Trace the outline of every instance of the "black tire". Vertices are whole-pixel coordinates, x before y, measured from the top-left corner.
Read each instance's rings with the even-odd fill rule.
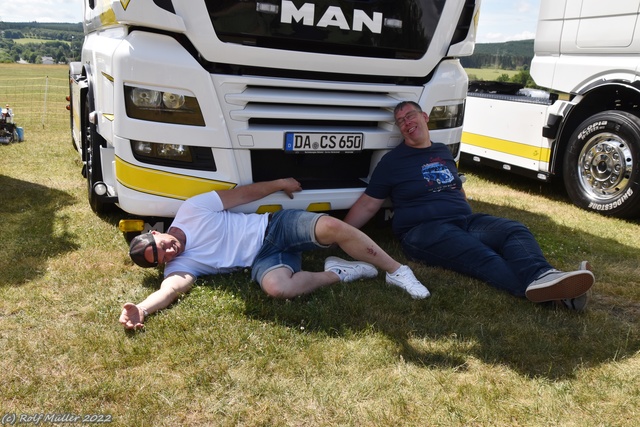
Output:
[[[579,125],[573,134],[567,146],[563,164],[564,183],[569,196],[574,204],[582,208],[611,216],[626,218],[637,217],[640,213],[640,119],[634,115],[624,111],[610,110],[593,115]]]
[[[69,127],[71,135],[71,140],[73,148],[77,151],[79,148],[77,145],[73,135],[73,124],[74,126],[73,116],[74,112],[73,111],[73,99],[71,99],[72,93],[72,82],[71,84],[72,79],[71,72],[69,72],[69,94],[70,98],[69,103],[69,109],[70,117],[69,115],[70,121],[70,127]]]
[[[85,141],[85,172],[87,181],[88,199],[91,208],[95,213],[100,214],[111,211],[113,206],[111,203],[105,203],[93,190],[94,184],[103,180],[100,153],[100,147],[106,145],[106,141],[102,137],[97,131],[95,123],[91,123],[89,116],[93,109],[94,102],[89,91],[84,107]]]
[[[123,237],[124,237],[127,244],[130,244],[133,239],[134,238],[142,233],[140,232],[123,232]]]

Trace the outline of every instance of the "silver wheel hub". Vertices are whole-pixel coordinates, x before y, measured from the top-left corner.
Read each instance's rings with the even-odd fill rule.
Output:
[[[633,164],[632,154],[627,143],[616,134],[608,133],[602,133],[595,136],[584,145],[578,159],[580,183],[584,190],[593,200],[608,201],[622,194],[628,186]]]

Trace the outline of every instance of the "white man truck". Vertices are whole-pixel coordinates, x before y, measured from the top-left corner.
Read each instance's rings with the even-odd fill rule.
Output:
[[[291,176],[302,182],[303,190],[292,199],[277,193],[236,209],[245,212],[261,212],[292,208],[320,211],[348,209],[363,191],[368,177],[382,155],[402,140],[394,124],[393,107],[402,100],[416,101],[429,115],[433,138],[448,145],[458,157],[468,79],[457,58],[473,53],[480,0],[84,0],[84,40],[80,62],[70,63],[70,100],[72,139],[82,160],[90,205],[98,213],[115,204],[132,218],[172,218],[183,200],[198,193]],[[153,225],[149,220],[146,225],[136,221],[120,228],[130,233]]]
[[[536,84],[551,91],[529,90],[515,91],[487,83],[471,84],[466,110],[461,157],[463,161],[475,161],[546,181],[558,177],[562,178],[569,197],[578,207],[612,216],[631,218],[640,214],[640,0],[620,0],[608,2],[597,0],[542,0],[530,72]]]

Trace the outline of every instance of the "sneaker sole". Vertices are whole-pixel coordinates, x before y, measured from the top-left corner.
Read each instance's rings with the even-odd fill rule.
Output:
[[[591,293],[594,289],[592,288],[584,294],[573,299],[569,300],[569,307],[577,312],[581,312],[585,311],[588,304],[591,298]],[[589,261],[582,261],[579,266],[579,270],[586,270],[592,272],[592,267]],[[577,301],[580,304],[576,304]]]
[[[391,282],[387,282],[385,283],[389,286],[394,286],[399,288],[408,294],[414,299],[425,299],[430,297],[431,295],[429,291],[427,289],[426,293],[422,292],[424,293],[417,294],[413,292],[411,292],[402,286]]]
[[[583,270],[592,271],[592,269],[591,265],[589,261],[582,261],[579,266],[579,270]]]
[[[571,299],[582,295],[588,291],[593,285],[595,280],[593,274],[587,270],[580,270],[571,275],[562,277],[550,282],[539,285],[533,288],[529,287],[526,291],[526,298],[533,302],[542,302],[565,299]]]
[[[397,287],[401,289],[407,293],[414,299],[424,299],[430,297],[430,291],[423,285],[423,290],[421,289],[419,294],[408,289],[401,284],[395,282],[387,276],[385,279],[386,284],[389,286],[393,286]]]

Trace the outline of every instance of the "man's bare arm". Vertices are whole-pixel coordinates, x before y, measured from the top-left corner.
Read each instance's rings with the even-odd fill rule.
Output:
[[[293,200],[293,192],[301,191],[301,184],[296,180],[292,178],[286,178],[277,180],[261,182],[239,186],[230,190],[219,190],[218,194],[222,201],[224,209],[229,209],[240,205],[258,200],[271,194],[279,191],[283,191]]]
[[[165,308],[177,299],[181,295],[189,291],[195,281],[195,277],[190,274],[179,272],[171,274],[164,279],[159,290],[155,291],[144,300],[138,304],[134,304],[129,302],[124,304],[122,312],[119,321],[126,329],[138,329],[144,327],[144,321],[146,316],[152,313]]]
[[[343,221],[357,228],[360,228],[366,224],[379,210],[384,202],[384,199],[377,199],[369,196],[363,193],[351,208]]]

